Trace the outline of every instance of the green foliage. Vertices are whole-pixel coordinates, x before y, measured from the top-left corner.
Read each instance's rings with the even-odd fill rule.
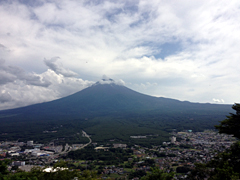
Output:
[[[5,139],[12,140],[18,139],[21,141],[33,140],[34,142],[45,143],[58,138],[58,141],[54,144],[65,144],[66,142],[69,144],[83,144],[88,142],[88,139],[81,136],[81,131],[83,128],[91,136],[92,141],[102,143],[115,138],[115,142],[120,142],[130,144],[136,144],[147,147],[151,147],[153,145],[157,145],[165,141],[169,141],[169,133],[173,129],[177,129],[177,131],[185,129],[190,129],[194,131],[202,131],[213,127],[213,125],[217,123],[220,117],[221,118],[228,113],[220,116],[203,115],[191,113],[183,116],[181,113],[172,112],[162,114],[156,111],[151,114],[143,113],[138,115],[121,113],[115,116],[108,115],[99,117],[90,118],[87,120],[78,118],[73,120],[70,116],[65,119],[54,118],[43,120],[36,118],[28,121],[24,121],[20,118],[16,120],[10,118],[0,119],[1,126],[0,127],[0,132],[8,134],[6,135],[0,133],[0,141]],[[130,138],[130,136],[136,136],[139,135],[153,135],[143,139],[138,139]],[[50,131],[58,131],[54,133],[42,133],[47,130]],[[195,119],[190,121],[186,117],[192,117]],[[181,114],[181,116],[177,115]]]
[[[190,175],[189,175],[188,179],[192,180],[195,179],[202,179],[207,178],[210,180],[236,180],[240,178],[240,141],[237,142],[231,146],[231,148],[222,153],[219,153],[214,159],[209,162],[205,164],[196,164],[196,167],[192,170]],[[227,116],[227,119],[223,120],[220,125],[215,126],[219,131],[219,133],[223,133],[233,135],[239,139],[240,137],[240,104],[235,104],[231,107],[235,110],[236,110],[236,114],[230,113],[230,116]]]
[[[191,169],[189,167],[185,166],[180,166],[176,168],[176,172],[179,173],[186,173],[190,171]]]
[[[162,152],[161,153],[157,151],[155,152],[154,152],[157,157],[166,157],[166,153]]]
[[[53,167],[56,168],[58,167],[67,168],[67,164],[69,164],[65,161],[61,160],[57,162],[56,162]]]
[[[230,116],[227,116],[227,119],[223,120],[220,125],[216,125],[215,127],[219,130],[219,133],[232,134],[233,136],[238,138],[239,140],[240,138],[240,104],[237,104],[237,103],[233,105],[232,108],[233,109],[236,111],[236,114],[230,113]]]
[[[22,170],[17,170],[17,172],[13,174],[9,172],[8,173],[7,166],[10,162],[10,160],[2,160],[4,161],[0,161],[0,180],[73,180],[76,176],[78,179],[79,180],[94,180],[98,179],[98,175],[93,171],[86,170],[82,172],[74,170],[69,171],[71,170],[65,169],[66,170],[54,169],[57,171],[53,172],[45,172],[44,173],[43,168],[38,167],[32,168],[30,172],[20,171]],[[61,162],[57,164],[59,168],[59,166],[65,166],[63,162],[61,160]]]
[[[209,180],[227,180],[231,179],[231,180],[240,178],[240,142],[237,142],[229,149],[222,153],[219,153],[214,159],[209,162],[205,164],[196,164],[196,167],[192,170],[190,175],[189,175],[188,179],[192,180],[197,179],[201,180],[199,179],[209,178]]]
[[[7,174],[0,176],[0,180],[72,180],[77,177],[78,179],[79,180],[97,180],[98,178],[98,176],[95,171],[94,173],[93,171],[86,170],[82,172],[76,171],[77,170],[70,171],[66,169],[67,170],[58,170],[55,172],[44,172],[43,169],[39,168],[33,168],[30,172],[18,171],[16,173],[12,174]]]
[[[7,166],[11,161],[8,159],[4,160],[0,160],[0,178],[1,176],[1,175],[5,175],[9,173],[7,169]]]
[[[188,180],[202,180],[208,177],[210,173],[210,169],[206,167],[208,166],[205,164],[200,163],[196,163],[195,166],[195,167],[188,176]]]
[[[172,180],[172,179],[174,176],[174,172],[170,172],[170,173],[165,172],[162,170],[161,170],[157,167],[153,168],[151,168],[151,172],[150,173],[146,173],[148,174],[140,179],[143,180]]]
[[[140,178],[146,175],[146,172],[143,170],[137,170],[139,171],[134,171],[129,174],[128,179],[132,179],[136,177]]]
[[[212,167],[216,168],[211,172],[213,177],[215,177],[215,176],[225,180],[226,179],[231,179],[232,176],[236,177],[236,176],[240,178],[240,142],[236,142],[238,143],[233,144],[230,149],[226,150],[225,152],[221,153],[206,165],[210,166],[208,167]]]
[[[96,164],[101,165],[117,165],[124,162],[125,161],[127,161],[129,157],[132,157],[132,150],[124,150],[119,148],[113,149],[115,148],[111,148],[107,151],[99,150],[97,151],[91,146],[85,148],[80,150],[74,151],[69,152],[66,158],[70,158],[74,160],[93,160],[100,161]]]

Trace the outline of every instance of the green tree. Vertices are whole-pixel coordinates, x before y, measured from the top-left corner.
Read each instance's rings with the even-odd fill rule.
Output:
[[[2,180],[4,176],[8,174],[10,172],[7,170],[7,166],[10,162],[10,161],[8,158],[7,160],[6,160],[1,161],[0,159],[0,180]]]
[[[209,162],[205,164],[196,164],[196,168],[192,170],[190,176],[189,174],[188,179],[192,180],[195,179],[202,179],[207,178],[210,180],[238,180],[240,177],[240,141],[234,143],[231,147],[224,152],[223,153],[219,153],[214,159]],[[215,126],[219,131],[219,133],[223,133],[227,134],[232,135],[237,138],[240,139],[240,104],[235,103],[232,107],[235,111],[236,109],[236,114],[230,113],[230,116],[227,116],[227,119],[223,120],[220,125]]]
[[[146,173],[148,174],[140,179],[143,180],[172,180],[172,179],[174,176],[174,172],[169,172],[171,173],[164,172],[164,171],[159,169],[158,167],[153,167],[155,168],[151,168],[151,172],[150,173]]]
[[[240,139],[240,104],[235,103],[232,107],[236,112],[236,114],[230,113],[230,114],[225,120],[221,121],[220,125],[216,125],[215,128],[219,130],[219,133],[223,133],[227,134],[231,135],[230,134],[239,139]]]
[[[132,179],[136,177],[140,178],[146,175],[146,172],[143,170],[139,170],[137,171],[131,172],[128,177],[130,179]]]
[[[237,142],[231,146],[231,148],[222,153],[219,153],[214,159],[209,162],[205,164],[195,164],[196,166],[191,172],[191,173],[188,178],[188,179],[192,180],[195,179],[200,180],[206,178],[210,180],[232,180],[239,179],[240,177],[240,142]]]
[[[56,162],[53,167],[56,168],[60,167],[65,168],[67,168],[68,162],[61,160],[57,162]]]
[[[33,169],[29,172],[27,172],[19,170],[15,173],[13,174],[8,172],[7,169],[7,165],[9,161],[0,161],[0,180],[72,180],[75,178],[77,178],[79,180],[96,180],[99,178],[96,172],[87,170],[81,172],[76,170],[71,170],[71,171],[67,169],[63,170],[58,169],[57,171],[53,172],[45,172],[44,173],[43,168],[38,167],[32,168]]]
[[[196,163],[195,166],[195,167],[188,176],[188,178],[186,179],[191,180],[201,180],[206,178],[209,177],[210,171],[211,170],[206,167],[208,165],[200,163]]]

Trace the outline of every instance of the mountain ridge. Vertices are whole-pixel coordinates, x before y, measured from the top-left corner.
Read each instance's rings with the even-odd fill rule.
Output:
[[[71,95],[58,99],[51,101],[27,106],[14,109],[0,111],[0,114],[6,113],[9,114],[24,114],[28,116],[36,114],[55,116],[65,116],[67,115],[79,117],[89,117],[100,116],[108,114],[121,113],[127,113],[144,112],[148,111],[150,112],[154,112],[158,111],[164,113],[171,111],[185,112],[188,110],[211,110],[207,108],[212,108],[229,109],[227,112],[230,110],[230,105],[222,105],[203,103],[193,103],[186,101],[181,101],[173,99],[161,97],[156,97],[140,93],[121,85],[117,85],[111,78],[110,82],[102,83],[98,82],[89,87],[82,90]]]
[[[157,144],[161,141],[166,141],[173,128],[179,131],[190,129],[197,131],[201,131],[205,129],[213,128],[219,121],[223,120],[228,113],[232,110],[230,105],[223,105],[194,103],[161,97],[155,97],[143,94],[132,90],[122,85],[118,85],[112,81],[103,81],[95,84],[87,88],[68,96],[56,100],[14,109],[0,111],[0,132],[4,132],[3,136],[0,133],[0,140],[6,139],[5,133],[8,138],[26,140],[30,138],[41,142],[61,137],[72,137],[82,129],[92,135],[93,140],[104,142],[111,139],[118,139],[122,142],[141,142],[147,144],[152,143]],[[130,136],[141,135],[147,134],[155,134],[154,139],[136,140],[131,139]],[[57,134],[43,134],[43,131],[51,130],[58,128]],[[78,143],[78,140],[70,141]]]

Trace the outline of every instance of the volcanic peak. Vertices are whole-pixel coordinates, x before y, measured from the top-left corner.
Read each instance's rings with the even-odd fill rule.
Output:
[[[116,81],[104,75],[102,79],[98,81],[94,84],[91,86],[99,85],[100,84],[104,85],[102,84],[112,84],[110,85],[114,84],[117,85],[124,86],[124,84],[125,84],[123,80],[120,80]]]

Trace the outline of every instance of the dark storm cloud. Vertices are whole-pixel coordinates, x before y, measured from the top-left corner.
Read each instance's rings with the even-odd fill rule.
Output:
[[[22,78],[20,79],[26,81],[26,84],[37,86],[49,87],[48,86],[52,84],[47,80],[45,79],[40,80],[42,79],[38,76],[31,74],[23,74]]]
[[[10,51],[7,47],[0,43],[0,51],[5,51],[9,52]]]
[[[74,72],[68,69],[66,69],[63,67],[62,67],[55,62],[60,58],[58,57],[53,57],[55,58],[51,58],[50,60],[45,59],[44,61],[47,66],[57,74],[60,74],[64,76],[65,77],[72,77],[77,76],[77,73]]]
[[[1,71],[0,69],[0,85],[6,84],[10,82],[13,82],[16,78],[17,77],[4,71]]]
[[[5,65],[5,61],[4,60],[0,60],[0,85],[3,85],[12,82],[19,81],[23,81],[25,84],[30,85],[47,87],[51,84],[48,80],[44,79],[41,79],[41,77],[34,74],[27,73],[22,69],[18,67],[13,66],[9,66]]]
[[[0,103],[3,103],[8,102],[12,100],[12,96],[11,98],[10,94],[6,93],[1,93],[0,96]]]

